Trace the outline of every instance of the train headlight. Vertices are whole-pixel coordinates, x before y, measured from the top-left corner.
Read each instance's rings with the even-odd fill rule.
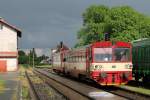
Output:
[[[132,65],[130,64],[126,64],[125,67],[127,69],[132,69]]]
[[[95,66],[91,65],[93,66],[90,66],[90,70],[92,71],[95,70]]]
[[[100,70],[102,67],[102,65],[95,65],[94,68],[96,70]]]
[[[95,69],[98,69],[98,65],[95,65]]]

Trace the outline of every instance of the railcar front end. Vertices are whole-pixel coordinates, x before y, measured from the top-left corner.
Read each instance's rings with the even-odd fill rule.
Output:
[[[91,51],[92,51],[91,55],[92,55],[91,61],[89,69],[90,71],[89,70],[90,77],[91,79],[96,81],[97,82],[101,85],[118,85],[125,84],[132,79],[132,60],[131,51],[131,47],[130,43],[122,42],[117,42],[114,44],[110,43],[112,42],[104,41],[106,42],[101,42],[93,44],[91,47]]]

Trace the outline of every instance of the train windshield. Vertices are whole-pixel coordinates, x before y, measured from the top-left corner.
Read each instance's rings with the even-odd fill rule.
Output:
[[[94,62],[99,62],[108,61],[112,61],[112,48],[94,48],[94,60],[93,58]]]
[[[117,61],[130,61],[130,48],[115,48],[114,51],[114,60]]]

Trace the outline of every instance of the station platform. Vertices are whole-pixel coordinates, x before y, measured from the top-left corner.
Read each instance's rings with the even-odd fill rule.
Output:
[[[18,78],[19,73],[17,72],[7,72],[3,73],[0,73],[0,99],[3,100],[19,100],[20,96],[19,91],[20,90],[19,87],[20,87],[19,76]]]

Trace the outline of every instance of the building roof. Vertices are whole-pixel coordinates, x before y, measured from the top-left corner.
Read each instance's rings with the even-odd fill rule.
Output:
[[[17,36],[21,37],[22,33],[21,35],[21,30],[12,25],[8,24],[5,20],[0,17],[0,23],[1,23],[16,31],[17,32]]]

